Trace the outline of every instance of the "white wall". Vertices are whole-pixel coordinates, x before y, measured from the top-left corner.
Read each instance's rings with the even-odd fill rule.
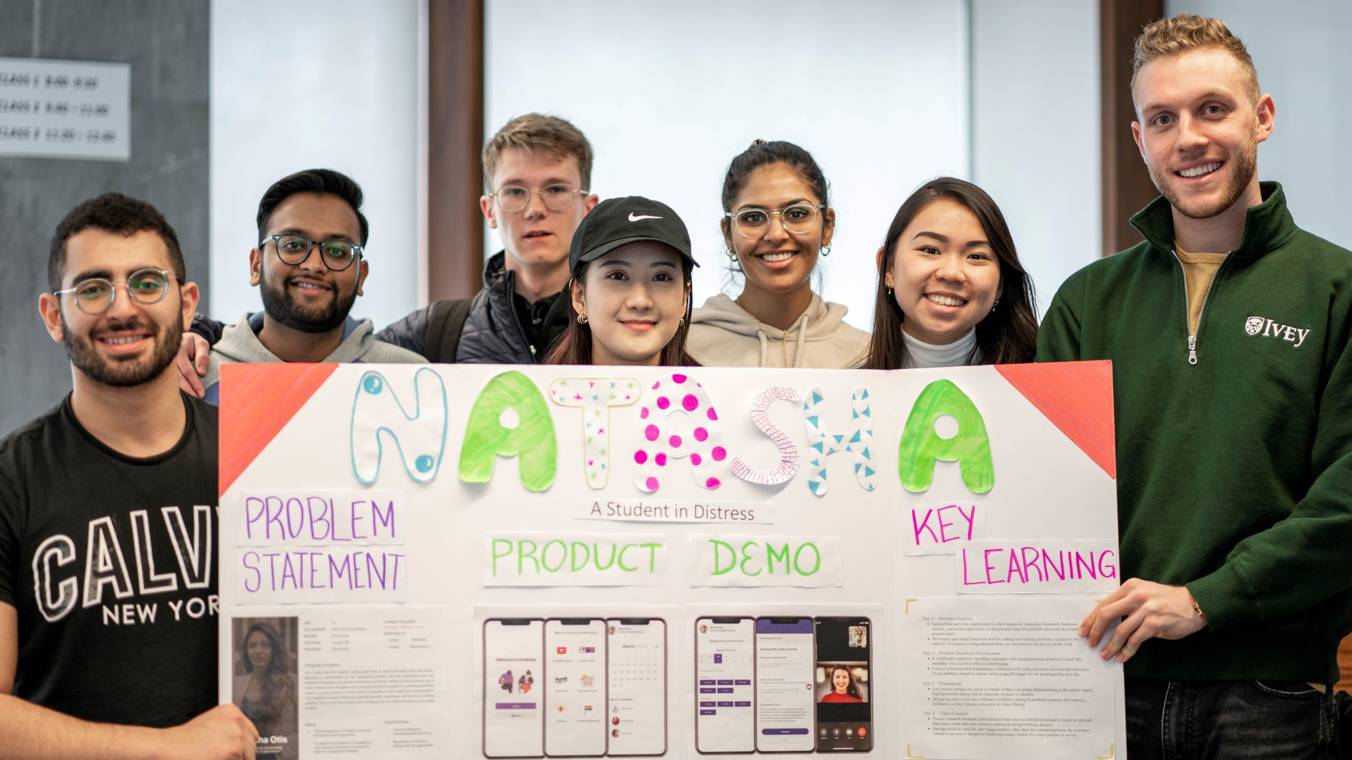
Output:
[[[813,152],[831,184],[838,222],[832,253],[824,261],[825,297],[849,306],[849,322],[866,329],[871,325],[876,273],[873,257],[899,204],[917,185],[938,174],[968,175],[968,90],[965,3],[960,0],[836,1],[788,0],[770,4],[701,0],[661,3],[603,0],[563,3],[546,0],[494,0],[486,6],[486,136],[514,115],[530,111],[553,113],[573,121],[588,137],[597,153],[592,188],[603,197],[642,193],[675,207],[689,227],[699,268],[694,283],[697,304],[723,287],[727,262],[719,229],[721,183],[729,161],[755,138],[791,140]],[[489,253],[501,248],[496,231],[484,229]]]
[[[1352,80],[1352,50],[1347,39],[1352,30],[1352,4],[1344,0],[1303,0],[1298,4],[1224,0],[1170,0],[1165,3],[1167,14],[1192,13],[1221,18],[1245,43],[1256,65],[1262,90],[1272,95],[1276,105],[1276,125],[1273,135],[1259,147],[1258,173],[1262,179],[1282,182],[1292,214],[1300,226],[1345,247],[1352,247],[1352,214],[1348,214],[1348,177],[1352,175],[1352,156],[1346,125],[1352,121],[1352,100],[1349,96],[1349,84]]]
[[[1099,257],[1101,251],[1100,130],[1097,3],[1074,0],[972,0],[973,112],[974,181],[990,193],[1006,216],[1022,262],[1033,279],[1042,315],[1065,277]]]
[[[215,0],[211,5],[211,218],[210,223],[212,316],[232,322],[244,311],[262,308],[257,290],[248,285],[247,253],[257,241],[255,215],[259,198],[271,183],[293,171],[316,167],[332,168],[350,175],[363,187],[371,234],[367,248],[370,276],[352,315],[373,318],[378,328],[404,315],[417,304],[421,220],[419,216],[422,132],[421,1],[311,0]]]

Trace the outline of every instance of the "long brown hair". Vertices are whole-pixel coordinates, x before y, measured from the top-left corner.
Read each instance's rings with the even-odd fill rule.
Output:
[[[593,338],[589,324],[579,322],[578,314],[573,305],[571,294],[574,282],[581,286],[591,262],[581,262],[562,295],[567,301],[569,319],[567,327],[549,350],[543,363],[553,365],[593,365]],[[691,311],[691,264],[682,256],[681,261],[687,304],[686,314],[672,338],[660,353],[659,366],[700,366],[685,350]]]
[[[995,308],[976,325],[976,340],[982,364],[1029,363],[1036,355],[1037,322],[1034,310],[1035,298],[1032,282],[1020,262],[1006,222],[995,201],[977,185],[951,177],[940,177],[923,184],[899,208],[887,232],[878,274],[873,331],[865,367],[872,369],[897,369],[906,366],[906,349],[902,334],[903,312],[886,285],[885,275],[891,268],[900,236],[921,211],[937,199],[949,199],[960,203],[977,217],[995,254],[999,268],[1002,294]]]
[[[238,645],[239,656],[246,674],[254,674],[254,666],[248,656],[247,649],[249,639],[255,632],[265,637],[271,647],[271,657],[260,676],[261,696],[258,704],[254,706],[252,718],[261,734],[283,731],[286,727],[273,724],[284,716],[288,709],[294,712],[294,705],[291,700],[294,689],[289,672],[288,660],[284,641],[276,628],[265,622],[252,623]]]

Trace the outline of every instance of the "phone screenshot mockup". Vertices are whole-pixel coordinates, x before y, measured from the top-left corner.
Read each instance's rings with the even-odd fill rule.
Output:
[[[608,739],[608,754],[612,756],[654,756],[665,754],[667,739],[667,673],[666,622],[660,619],[611,619],[606,621],[608,643],[606,732]]]
[[[703,617],[696,620],[696,749],[702,753],[749,753],[755,751],[755,620],[750,617]]]
[[[606,721],[606,655],[607,631],[604,619],[550,619],[545,622],[545,681],[544,696],[545,731],[545,753],[550,756],[571,757],[600,756],[606,753],[607,740]]]
[[[761,752],[810,752],[814,747],[813,733],[815,717],[813,674],[814,668],[814,622],[810,617],[762,617],[756,619],[755,656],[756,726],[755,731],[756,749]]]
[[[540,620],[512,619],[490,619],[485,621],[483,632],[483,752],[486,757],[495,758],[541,757],[544,751],[543,742],[542,691],[544,674],[543,649],[544,622]]]
[[[861,617],[818,617],[815,623],[816,666],[815,677],[816,726],[816,751],[821,752],[866,752],[871,750],[874,742],[872,717],[873,689],[871,649],[873,638],[869,619]]]

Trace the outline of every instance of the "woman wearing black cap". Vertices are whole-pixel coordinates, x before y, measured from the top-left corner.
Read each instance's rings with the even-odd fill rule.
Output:
[[[696,364],[684,350],[691,300],[691,271],[696,264],[690,252],[690,239],[684,223],[669,206],[646,198],[635,196],[604,200],[583,219],[573,236],[569,258],[571,273],[569,326],[549,353],[546,364],[688,366]]]

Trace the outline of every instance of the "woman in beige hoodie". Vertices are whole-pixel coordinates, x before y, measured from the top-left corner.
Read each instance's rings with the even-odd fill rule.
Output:
[[[821,169],[807,151],[789,142],[758,140],[732,160],[724,181],[722,230],[733,269],[746,277],[742,292],[734,299],[719,293],[693,312],[687,347],[694,359],[706,366],[737,366],[847,368],[859,366],[866,356],[870,335],[843,322],[847,309],[843,305],[825,302],[811,289],[810,278],[820,256],[828,255],[836,215],[829,205],[828,186]]]

